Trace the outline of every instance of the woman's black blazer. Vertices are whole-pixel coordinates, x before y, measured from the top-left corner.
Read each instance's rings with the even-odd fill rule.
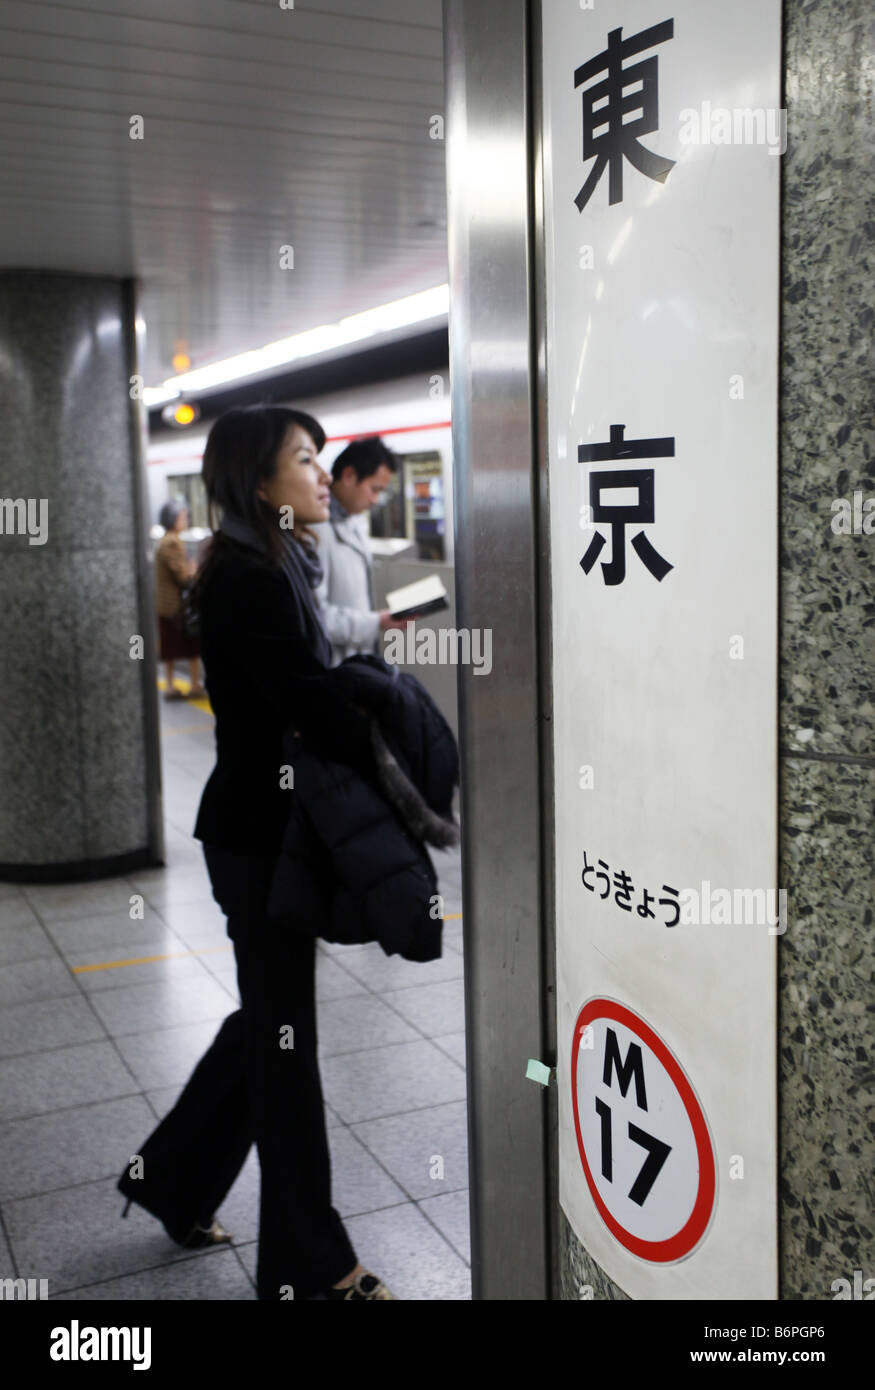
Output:
[[[289,726],[300,732],[316,753],[351,766],[373,782],[375,775],[367,718],[350,707],[326,679],[328,668],[314,653],[285,575],[253,549],[222,536],[216,539],[200,591],[201,649],[207,690],[215,716],[216,765],[203,794],[193,834],[203,842],[222,848],[272,855],[279,849],[294,792],[281,787],[283,734]]]

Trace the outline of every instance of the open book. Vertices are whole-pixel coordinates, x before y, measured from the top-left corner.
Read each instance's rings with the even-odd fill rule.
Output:
[[[429,614],[449,607],[446,590],[439,576],[435,574],[414,582],[401,588],[387,593],[386,603],[394,618],[402,618]]]

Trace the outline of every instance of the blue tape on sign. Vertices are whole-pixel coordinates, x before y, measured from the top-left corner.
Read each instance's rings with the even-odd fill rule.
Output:
[[[543,1086],[548,1086],[552,1070],[539,1061],[534,1059],[529,1059],[526,1072],[526,1078],[534,1081]]]

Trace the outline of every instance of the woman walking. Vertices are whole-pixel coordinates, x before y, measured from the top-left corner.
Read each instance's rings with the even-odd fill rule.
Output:
[[[260,1300],[319,1298],[350,1301],[394,1298],[377,1277],[362,1268],[331,1200],[329,1154],[317,1057],[315,993],[315,940],[268,921],[267,898],[293,792],[284,789],[282,735],[292,726],[319,754],[347,763],[370,780],[375,772],[367,729],[324,681],[332,653],[311,592],[320,579],[319,559],[308,544],[307,525],[329,517],[330,478],[316,460],[326,439],[318,421],[301,412],[270,405],[231,411],[213,424],[202,467],[208,497],[223,519],[196,587],[209,698],[216,717],[217,762],[203,795],[194,835],[202,841],[215,897],[224,911],[236,955],[241,1008],[227,1019],[176,1103],[119,1182],[120,1191],[158,1217],[174,1240],[191,1248],[230,1240],[214,1218],[255,1140],[262,1168],[257,1285]]]

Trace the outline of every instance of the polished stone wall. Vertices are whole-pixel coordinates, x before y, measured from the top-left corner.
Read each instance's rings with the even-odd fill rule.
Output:
[[[784,20],[788,147],[782,161],[781,505],[779,883],[788,889],[788,930],[779,940],[779,1266],[781,1299],[832,1300],[835,1280],[875,1277],[873,1070],[875,1051],[873,840],[875,785],[875,535],[833,532],[833,501],[875,498],[871,289],[875,275],[875,224],[872,219],[872,16],[870,0],[786,0]],[[626,1297],[584,1251],[560,1210],[561,1298],[579,1299],[589,1285],[594,1299]]]
[[[875,1161],[872,1088],[874,1050],[873,809],[875,794],[875,535],[834,533],[832,503],[857,491],[875,499],[871,289],[875,272],[875,228],[872,221],[872,10],[868,0],[791,0],[785,14],[788,149],[784,161],[781,403],[780,882],[788,888],[788,931],[779,943],[779,1133],[781,1298],[831,1300],[834,1280],[875,1276],[875,1221],[872,1184]]]
[[[133,367],[133,301],[129,289],[114,279],[31,272],[0,272],[0,499],[43,500],[44,544],[10,506],[0,512],[0,785],[0,877],[62,878],[93,875],[155,860],[161,851],[155,836],[157,742],[149,709],[149,658],[154,662],[153,617],[143,581],[144,538],[139,510],[141,452],[128,386]],[[131,660],[131,638],[138,633],[146,639],[145,660]]]

